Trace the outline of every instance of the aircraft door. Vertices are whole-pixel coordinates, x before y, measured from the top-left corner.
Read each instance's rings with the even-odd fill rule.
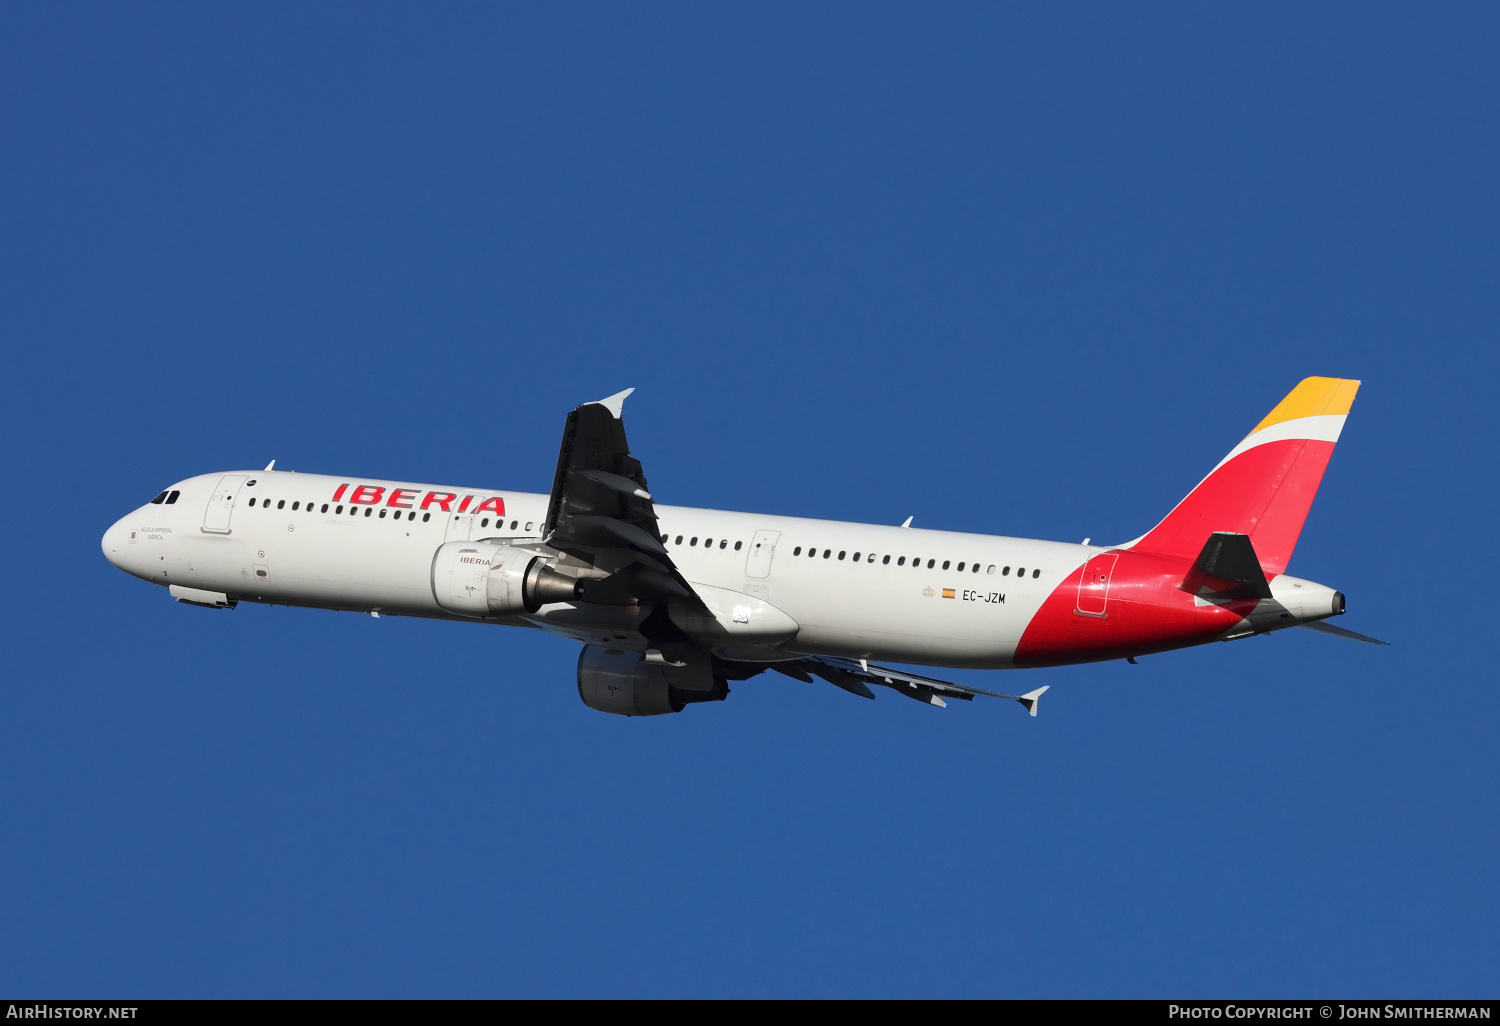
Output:
[[[761,530],[756,532],[751,542],[745,572],[747,577],[753,579],[766,579],[770,574],[775,547],[781,532]]]
[[[1117,552],[1093,556],[1082,569],[1074,612],[1080,615],[1107,618],[1107,604],[1112,572],[1119,557]]]
[[[469,540],[475,521],[475,515],[466,513],[450,515],[445,534],[445,542]]]
[[[206,507],[202,531],[208,533],[231,533],[230,523],[235,502],[239,491],[248,478],[243,475],[226,475],[221,478]]]

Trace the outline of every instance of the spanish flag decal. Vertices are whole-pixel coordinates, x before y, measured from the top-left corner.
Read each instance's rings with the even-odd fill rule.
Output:
[[[942,592],[942,597],[946,599],[951,599],[955,598],[955,589],[949,588],[944,588]]]

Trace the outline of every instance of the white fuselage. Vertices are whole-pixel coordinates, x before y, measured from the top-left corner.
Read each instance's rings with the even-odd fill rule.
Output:
[[[797,622],[795,638],[778,646],[785,655],[831,655],[956,667],[1010,668],[1022,633],[1048,594],[1100,549],[1075,544],[658,505],[656,511],[671,559],[688,582],[768,602]],[[172,504],[147,504],[114,524],[102,540],[105,554],[116,566],[153,583],[220,593],[239,601],[457,620],[476,620],[444,609],[435,596],[434,556],[444,542],[495,539],[539,546],[549,496],[271,471],[243,471],[190,478],[172,487],[180,494]],[[587,643],[629,647],[642,615],[638,608],[572,602],[546,605],[530,615],[485,618],[482,622],[529,626]],[[355,486],[381,500],[350,505]],[[452,494],[446,504],[429,497]]]

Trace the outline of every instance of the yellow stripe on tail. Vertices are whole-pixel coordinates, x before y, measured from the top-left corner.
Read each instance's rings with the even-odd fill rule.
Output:
[[[1360,384],[1359,380],[1321,377],[1308,377],[1299,383],[1256,427],[1252,433],[1282,422],[1305,417],[1325,415],[1348,415]]]

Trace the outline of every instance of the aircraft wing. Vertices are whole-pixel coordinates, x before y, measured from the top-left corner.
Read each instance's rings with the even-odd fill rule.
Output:
[[[872,699],[876,696],[868,689],[871,684],[887,687],[916,700],[942,707],[947,698],[971,701],[976,695],[1018,701],[1035,717],[1039,698],[1049,687],[1045,686],[1025,695],[1014,695],[935,679],[862,661],[837,657],[809,656],[797,660],[770,664],[770,668],[809,683],[815,675],[851,693]]]
[[[568,415],[543,530],[544,543],[611,574],[607,579],[586,582],[580,599],[617,604],[634,599],[670,599],[701,604],[701,600],[681,576],[660,539],[657,517],[641,464],[630,454],[621,417],[623,403],[632,388],[604,400],[579,406]]]

